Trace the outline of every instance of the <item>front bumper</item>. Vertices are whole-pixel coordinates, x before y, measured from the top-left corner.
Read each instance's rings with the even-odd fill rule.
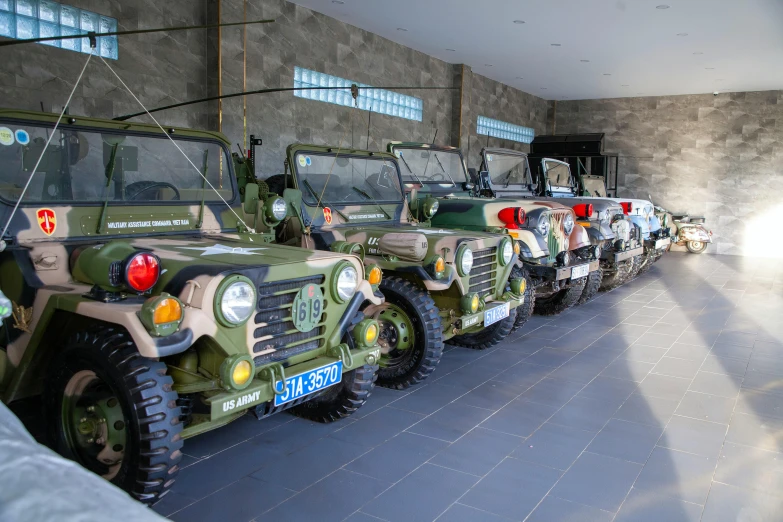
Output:
[[[579,263],[570,266],[560,267],[553,267],[527,264],[525,265],[528,271],[533,275],[546,281],[559,281],[571,278],[574,267],[580,267],[586,264],[589,264],[589,268],[588,272],[593,272],[598,270],[600,263],[599,259],[594,261]]]
[[[266,380],[262,377],[268,374],[262,369],[256,376],[248,387],[239,391],[225,391],[213,395],[205,401],[210,410],[210,429],[214,428],[213,422],[224,418],[226,423],[248,410],[261,404],[273,401],[275,394],[275,385],[282,380],[280,370],[283,366],[279,364],[268,365],[279,370],[274,374],[277,378]],[[287,379],[334,362],[342,361],[343,367],[343,375],[347,372],[367,364],[375,365],[380,358],[380,349],[377,345],[372,347],[351,350],[344,344],[334,348],[339,348],[329,352],[336,355],[319,357],[305,362],[287,367],[283,376]],[[191,433],[189,426],[183,433],[183,438],[199,434],[197,423]],[[279,389],[285,389],[285,386],[277,385]]]
[[[645,240],[644,245],[645,250],[652,250],[656,252],[662,250],[666,249],[671,243],[671,238],[667,237],[666,238]]]
[[[602,259],[610,261],[616,264],[626,260],[643,254],[644,252],[644,246],[640,246],[635,248],[623,251],[624,252],[615,252],[607,250],[603,252]]]
[[[505,293],[502,299],[486,303],[485,309],[473,314],[464,314],[451,321],[445,321],[443,334],[445,340],[464,333],[477,331],[479,326],[483,327],[487,312],[496,307],[508,305],[510,311],[523,304],[524,300],[524,295],[518,298],[509,293]]]

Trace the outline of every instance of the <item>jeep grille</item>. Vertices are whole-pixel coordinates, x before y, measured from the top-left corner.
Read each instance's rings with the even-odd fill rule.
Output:
[[[254,338],[259,340],[253,347],[255,365],[257,366],[286,359],[292,356],[318,348],[324,343],[326,312],[322,314],[320,323],[312,330],[305,333],[296,329],[292,321],[291,308],[296,294],[307,284],[323,285],[325,279],[324,275],[320,275],[279,282],[265,283],[258,286],[258,302],[254,322],[258,326],[254,332]],[[323,308],[327,308],[327,299],[324,299]],[[327,296],[326,290],[322,287],[322,292]]]
[[[473,252],[474,259],[473,266],[470,272],[469,289],[470,292],[477,292],[482,297],[488,294],[493,294],[496,285],[497,269],[497,246],[491,248]]]
[[[554,262],[558,254],[566,249],[566,239],[563,229],[563,223],[568,212],[566,211],[552,211],[550,214],[550,231],[547,240],[547,245],[550,253],[549,260],[550,262]]]

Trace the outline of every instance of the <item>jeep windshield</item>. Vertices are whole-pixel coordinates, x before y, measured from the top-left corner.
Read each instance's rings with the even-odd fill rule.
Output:
[[[23,203],[61,203],[66,204],[107,202],[111,205],[159,202],[196,203],[221,200],[218,194],[209,187],[200,173],[204,174],[226,202],[235,199],[226,149],[218,142],[198,141],[180,137],[174,139],[187,158],[178,151],[166,136],[141,133],[126,134],[112,130],[70,126],[62,124],[55,133],[23,198]],[[0,198],[13,202],[17,201],[54,127],[44,124],[0,122]]]
[[[490,180],[495,190],[502,190],[516,184],[515,190],[519,190],[519,185],[529,186],[533,184],[526,155],[506,155],[495,153],[486,153],[484,156],[484,162],[485,168],[489,174]]]
[[[584,187],[589,196],[598,197],[607,197],[605,185],[603,180],[599,178],[589,177],[583,177]]]
[[[544,159],[543,161],[548,188],[554,196],[573,196],[573,192],[572,179],[570,170],[570,166],[566,163],[554,160]]]
[[[309,206],[326,205],[356,205],[382,203],[400,204],[403,199],[398,168],[395,162],[383,157],[360,157],[298,152],[294,159],[294,167],[304,202]]]
[[[405,183],[423,183],[435,188],[441,187],[453,190],[454,186],[468,181],[467,173],[460,153],[455,150],[435,150],[427,148],[406,148],[394,147],[394,152],[400,159],[400,167]]]

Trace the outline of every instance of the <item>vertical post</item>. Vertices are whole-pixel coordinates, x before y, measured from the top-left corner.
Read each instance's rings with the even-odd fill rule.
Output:
[[[243,92],[247,91],[247,24],[243,28]],[[247,149],[247,96],[243,96],[243,144],[245,149]],[[243,0],[243,14],[244,18],[243,21],[247,22],[247,0]]]

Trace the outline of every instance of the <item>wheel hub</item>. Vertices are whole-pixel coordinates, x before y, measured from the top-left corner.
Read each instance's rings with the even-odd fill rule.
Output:
[[[414,337],[414,328],[406,312],[401,308],[396,305],[387,302],[382,305],[375,307],[370,312],[373,318],[377,320],[380,328],[379,333],[378,343],[381,349],[382,358],[387,355],[399,350],[407,350],[413,345]]]

